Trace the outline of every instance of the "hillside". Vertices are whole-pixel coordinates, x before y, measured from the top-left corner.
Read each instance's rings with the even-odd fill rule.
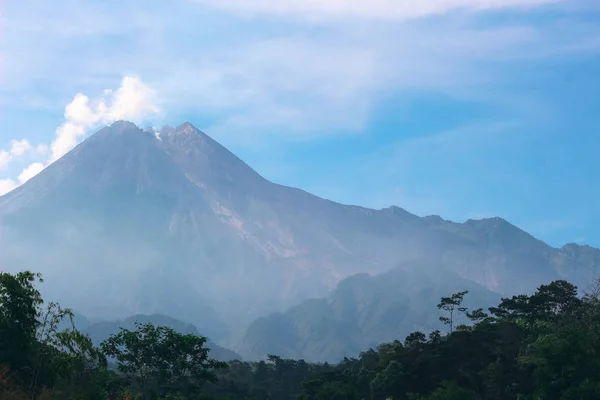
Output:
[[[487,290],[480,285],[467,281],[448,271],[439,271],[440,267],[423,261],[411,263],[374,277],[366,274],[359,274],[343,280],[327,298],[307,300],[283,313],[274,314],[258,319],[251,324],[239,345],[239,350],[250,359],[264,358],[269,354],[276,354],[288,358],[319,362],[338,362],[345,357],[356,357],[361,352],[393,340],[404,337],[415,331],[430,332],[434,330],[447,330],[439,320],[440,313],[436,307],[442,297],[464,290],[470,290],[463,303],[470,309],[487,308],[498,303],[500,296]],[[465,322],[464,316],[459,321]]]

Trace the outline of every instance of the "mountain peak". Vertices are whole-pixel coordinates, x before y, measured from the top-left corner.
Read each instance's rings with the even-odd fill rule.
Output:
[[[465,224],[474,225],[485,225],[496,224],[494,225],[503,224],[510,224],[508,221],[500,217],[483,217],[485,218],[473,219],[475,218],[468,219],[465,223]]]
[[[393,205],[390,206],[381,210],[392,214],[400,215],[404,215],[411,214],[403,208]]]
[[[180,135],[188,135],[186,136],[196,135],[207,136],[189,122],[184,122],[168,132],[170,133]]]
[[[531,236],[505,219],[500,217],[486,217],[488,218],[476,219],[468,219],[463,225],[481,232],[486,232],[487,234],[502,235],[524,235]]]
[[[93,143],[95,147],[100,143],[104,142],[104,144],[111,143],[114,141],[120,141],[124,140],[128,142],[126,146],[131,146],[135,138],[154,136],[154,132],[147,129],[143,129],[134,123],[126,120],[119,120],[102,128],[78,145],[73,151],[75,153]]]
[[[137,125],[132,122],[124,120],[118,120],[108,126],[114,130],[118,130],[122,131],[132,129],[140,129]]]
[[[177,125],[177,130],[197,131],[199,131],[191,122],[187,121],[184,122],[178,126]]]
[[[422,218],[425,221],[434,224],[440,224],[446,222],[441,216],[437,215],[429,215]]]
[[[203,140],[207,140],[217,145],[219,145],[214,140],[194,126],[191,122],[185,122],[175,127],[168,125],[164,126],[160,131],[160,139],[178,137],[180,141],[182,137],[190,139],[196,138],[200,138]]]
[[[223,146],[189,122],[185,122],[174,128],[163,128],[160,135],[166,150],[177,164],[181,166],[187,178],[200,187],[211,187],[216,190],[229,192],[228,196],[232,196],[234,191],[248,192],[253,192],[260,185],[264,183],[262,177],[240,159]]]

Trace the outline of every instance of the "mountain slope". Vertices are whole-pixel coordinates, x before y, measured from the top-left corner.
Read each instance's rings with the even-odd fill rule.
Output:
[[[435,217],[420,218],[398,207],[377,210],[338,204],[296,189],[268,182],[233,154],[188,123],[163,129],[159,135],[141,130],[132,123],[119,121],[95,134],[19,188],[0,198],[1,241],[0,264],[6,270],[30,269],[42,272],[47,280],[43,287],[46,297],[58,300],[93,319],[124,318],[134,314],[164,314],[198,326],[202,333],[219,341],[240,333],[255,318],[288,308],[310,298],[325,296],[342,279],[361,272],[379,274],[406,262],[422,258],[503,295],[529,291],[541,284],[562,276],[583,287],[600,272],[599,250],[573,245],[560,249],[552,248],[503,220],[496,218],[458,224]]]
[[[497,304],[501,297],[472,282],[467,281],[448,271],[440,271],[440,267],[424,261],[416,261],[375,277],[365,274],[359,274],[343,280],[327,298],[308,300],[286,311],[257,319],[249,326],[245,335],[238,345],[238,351],[250,359],[262,358],[269,354],[276,354],[283,357],[321,362],[338,362],[345,357],[353,357],[371,347],[405,337],[415,331],[429,332],[436,329],[445,330],[439,319],[440,314],[436,307],[442,297],[463,290],[470,290],[463,304],[471,309],[484,308]]]

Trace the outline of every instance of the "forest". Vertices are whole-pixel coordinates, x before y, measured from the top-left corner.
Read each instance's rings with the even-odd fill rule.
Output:
[[[355,358],[345,358],[336,364],[312,363],[269,355],[257,362],[233,361],[226,363],[211,359],[206,337],[181,333],[167,327],[144,323],[110,336],[98,346],[73,324],[73,312],[55,303],[45,303],[38,289],[43,277],[32,272],[0,273],[0,400],[47,400],[51,399],[96,400],[175,400],[192,399],[235,400],[501,400],[595,400],[600,398],[600,285],[596,280],[583,294],[571,283],[560,280],[539,287],[535,293],[504,298],[494,308],[469,310],[463,304],[467,291],[450,294],[439,301],[440,320],[446,327],[445,331],[416,332],[362,353]],[[458,323],[466,317],[469,324]]]

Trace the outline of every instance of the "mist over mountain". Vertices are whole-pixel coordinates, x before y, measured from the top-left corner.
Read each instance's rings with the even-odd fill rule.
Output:
[[[380,210],[338,204],[298,189],[269,182],[221,145],[188,123],[162,129],[159,134],[141,129],[129,122],[119,121],[96,133],[20,187],[0,198],[1,239],[0,264],[8,272],[26,269],[42,272],[46,282],[41,289],[47,298],[57,300],[93,320],[123,319],[136,314],[163,314],[197,326],[200,332],[218,342],[248,341],[252,331],[244,335],[246,327],[257,318],[285,310],[311,298],[321,298],[332,308],[330,293],[342,279],[361,273],[376,275],[424,259],[455,277],[504,295],[529,292],[541,284],[562,277],[584,288],[600,273],[600,250],[571,244],[557,250],[498,217],[455,224],[436,216],[421,218],[395,206]],[[371,341],[363,339],[350,342],[362,347]],[[388,337],[379,333],[374,341]],[[258,353],[260,345],[250,344]],[[409,290],[406,284],[397,290]]]

